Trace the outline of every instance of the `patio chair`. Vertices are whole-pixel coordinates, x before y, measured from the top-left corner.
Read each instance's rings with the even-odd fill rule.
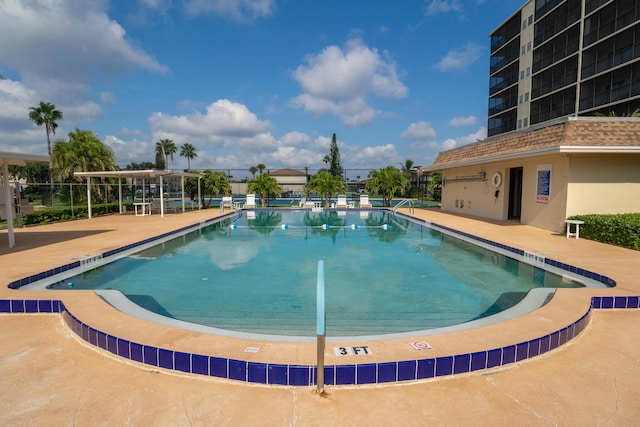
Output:
[[[372,206],[369,200],[369,195],[361,194],[360,197],[359,207],[362,208],[371,208]]]
[[[349,207],[347,203],[347,200],[346,195],[338,195],[337,200],[335,207],[339,209],[345,208],[345,209]]]
[[[243,208],[255,208],[256,206],[256,197],[255,193],[251,193],[246,195],[246,200],[244,204]]]

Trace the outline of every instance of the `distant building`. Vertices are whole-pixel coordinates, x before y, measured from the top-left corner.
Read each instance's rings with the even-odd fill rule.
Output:
[[[606,115],[627,116],[640,108],[640,2],[633,0],[530,0],[491,33],[490,76],[488,112],[488,137],[495,136],[559,118],[571,116],[592,116],[598,113]]]
[[[307,173],[297,170],[286,168],[268,172],[270,176],[276,179],[282,190],[283,195],[302,194],[304,186],[308,181],[309,177]]]

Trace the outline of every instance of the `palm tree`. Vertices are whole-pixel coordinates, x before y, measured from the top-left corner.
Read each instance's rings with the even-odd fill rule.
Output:
[[[252,175],[253,178],[255,178],[256,171],[257,173],[259,169],[255,166],[251,166],[249,169],[249,171]]]
[[[197,157],[196,149],[193,145],[189,143],[186,143],[181,146],[180,155],[181,157],[185,157],[187,159],[188,163],[188,168],[186,169],[191,169],[190,164],[190,160],[196,157]]]
[[[371,171],[365,185],[366,191],[381,194],[383,198],[385,206],[390,207],[393,196],[397,193],[403,195],[408,187],[410,186],[410,183],[406,176],[397,168],[393,166],[387,166],[387,167]]]
[[[265,165],[261,163],[255,166],[258,170],[260,174],[263,174],[263,172],[266,168],[266,165]]]
[[[76,129],[68,133],[68,141],[60,140],[56,141],[53,148],[51,160],[54,173],[61,182],[68,182],[81,181],[81,178],[74,177],[74,172],[83,172],[116,170],[117,166],[114,154],[110,147],[103,143],[93,131]],[[95,190],[101,198],[102,196],[101,187],[97,186]]]
[[[155,147],[156,153],[156,163],[158,163],[158,159],[161,158],[164,160],[163,169],[168,169],[169,161],[169,157],[173,162],[173,157],[177,150],[175,143],[170,139],[162,139],[157,142]],[[160,167],[159,163],[157,167]]]
[[[201,189],[203,193],[209,195],[209,199],[205,206],[204,200],[200,203],[204,209],[210,206],[212,199],[215,195],[222,194],[227,195],[231,190],[231,186],[227,180],[226,174],[222,172],[210,170],[203,171],[204,176],[201,181]],[[191,198],[194,199],[194,195],[197,191],[197,178],[190,178],[185,184],[185,191],[191,191]]]
[[[323,170],[311,177],[308,183],[304,185],[304,190],[307,195],[312,192],[316,192],[324,202],[325,207],[329,207],[331,195],[333,194],[346,192],[347,186],[345,182],[338,176],[331,174],[328,170]]]
[[[57,121],[63,120],[63,115],[61,111],[57,110],[54,104],[46,103],[41,101],[38,107],[29,107],[30,111],[28,117],[38,126],[44,125],[46,133],[48,154],[50,158],[50,169],[52,169],[52,165],[51,158],[52,152],[50,136],[51,134],[55,135],[55,132],[58,127]],[[53,170],[50,171],[51,189],[53,192]]]
[[[282,191],[276,179],[269,175],[261,173],[259,176],[253,179],[248,182],[247,191],[250,193],[256,193],[260,195],[261,203],[262,207],[266,207],[268,199],[271,194],[277,195],[277,196],[281,195]]]

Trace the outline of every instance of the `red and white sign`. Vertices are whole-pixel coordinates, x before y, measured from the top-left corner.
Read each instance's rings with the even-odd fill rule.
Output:
[[[419,341],[417,342],[411,342],[411,346],[417,350],[425,350],[433,348],[426,342],[424,341]]]

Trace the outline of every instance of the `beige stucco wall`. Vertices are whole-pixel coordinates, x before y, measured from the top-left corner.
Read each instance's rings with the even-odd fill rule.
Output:
[[[571,169],[568,190],[567,216],[593,213],[600,214],[640,212],[640,154],[570,154]]]
[[[511,168],[523,168],[521,223],[562,233],[565,218],[568,171],[569,162],[567,157],[557,154],[551,155],[509,160],[468,167],[455,168],[443,171],[443,176],[448,180],[443,190],[442,199],[442,210],[454,212],[496,220],[508,220],[508,202],[510,186],[509,177]],[[539,203],[536,199],[537,177],[538,165],[551,165],[551,179],[550,198],[548,203]],[[486,181],[450,182],[452,178],[475,175],[481,172],[486,172]],[[494,186],[493,177],[495,173],[500,173],[502,177],[502,182],[499,187]],[[499,190],[499,194],[495,198],[495,190]],[[460,205],[460,200],[464,201],[462,209]]]
[[[497,220],[508,220],[509,172],[511,168],[523,167],[522,202],[520,223],[561,233],[564,229],[564,221],[567,217],[578,214],[640,212],[640,154],[558,154],[538,156],[443,170],[443,176],[448,180],[442,192],[442,210]],[[551,165],[551,181],[549,203],[542,203],[536,200],[538,168],[541,165]],[[486,173],[486,181],[451,182],[457,177],[478,175],[481,171]],[[495,172],[502,173],[502,183],[498,188],[500,192],[496,199],[492,178]]]

